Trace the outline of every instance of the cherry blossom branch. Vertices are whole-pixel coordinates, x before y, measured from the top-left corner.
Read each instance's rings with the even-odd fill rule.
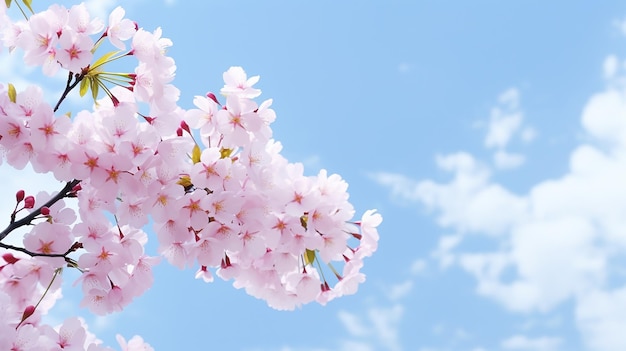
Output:
[[[69,72],[67,81],[65,89],[56,105],[55,106],[53,111],[56,112],[60,106],[60,105],[65,99],[71,90],[77,86],[83,79],[85,77],[85,73],[84,72],[79,74],[78,73],[74,74],[71,72]],[[74,82],[72,82],[72,78],[75,78]]]
[[[72,265],[76,265],[76,261],[66,256],[73,252],[82,247],[82,243],[76,242],[64,253],[56,254],[50,254],[33,252],[24,248],[2,243],[0,243],[0,248],[12,250],[22,252],[32,257],[37,257],[35,256],[44,257],[59,257],[64,258],[66,262]]]
[[[41,214],[41,209],[44,207],[50,207],[58,201],[64,198],[69,197],[69,195],[80,182],[80,180],[73,180],[65,184],[63,189],[44,204],[32,212],[28,215],[16,221],[11,221],[7,227],[0,233],[0,242],[14,230],[22,226],[30,225],[33,219],[34,219]]]

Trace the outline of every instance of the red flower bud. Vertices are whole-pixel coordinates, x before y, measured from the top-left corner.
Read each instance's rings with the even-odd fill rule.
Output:
[[[147,116],[142,116],[144,119],[145,120],[150,124],[154,124],[153,123],[155,119],[155,118]]]
[[[209,92],[205,95],[209,98],[219,105],[220,105],[220,104],[216,97],[212,92]]]
[[[34,208],[35,202],[35,198],[32,196],[26,196],[24,200],[24,208],[29,209],[30,209]]]
[[[21,320],[23,321],[25,320],[32,315],[35,311],[35,306],[31,305],[30,305],[26,307],[23,313],[22,318]]]
[[[5,253],[2,257],[4,261],[10,264],[13,264],[20,260],[14,256],[10,253]]]
[[[183,135],[183,131],[182,128],[178,128],[176,132],[177,134],[177,136],[181,137]]]
[[[18,190],[16,194],[16,199],[18,203],[25,199],[25,191],[23,190]]]
[[[180,126],[181,128],[191,134],[190,129],[187,123],[184,120],[180,122]]]
[[[43,206],[40,211],[42,215],[47,216],[51,215],[50,214],[50,209],[48,207],[44,206]]]
[[[76,185],[72,188],[71,192],[72,191],[74,193],[76,193],[81,190],[82,190],[81,184],[80,183]]]

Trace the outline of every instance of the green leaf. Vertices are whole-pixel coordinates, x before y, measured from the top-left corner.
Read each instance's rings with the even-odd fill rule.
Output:
[[[34,13],[34,12],[31,6],[32,2],[32,0],[23,0],[24,5],[32,12],[30,13]]]
[[[80,85],[79,93],[82,98],[87,92],[89,88],[91,79],[89,76],[85,76],[81,82]]]
[[[193,164],[196,164],[200,162],[201,156],[201,152],[200,147],[196,144],[193,149],[192,152],[192,160]]]
[[[313,263],[316,257],[316,255],[315,251],[307,249],[305,251],[304,258],[305,264],[308,265]]]
[[[14,85],[10,83],[8,85],[8,95],[11,102],[14,103],[16,102],[16,90]]]
[[[104,64],[113,56],[119,53],[121,51],[113,51],[105,54],[94,62],[91,66],[90,70],[94,69],[98,69],[99,67],[100,66]]]
[[[99,90],[98,77],[96,76],[91,79],[90,87],[92,92],[92,96],[94,100],[95,101],[96,101],[98,96]]]

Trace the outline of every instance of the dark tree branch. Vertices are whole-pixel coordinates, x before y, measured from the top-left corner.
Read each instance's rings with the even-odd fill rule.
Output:
[[[80,180],[73,180],[68,182],[60,192],[54,196],[43,205],[39,207],[28,215],[16,221],[10,223],[0,234],[0,242],[9,234],[14,230],[22,226],[30,225],[34,218],[41,214],[41,207],[50,207],[58,201],[63,198],[67,197],[74,187],[80,183]]]
[[[86,74],[82,73],[78,74],[74,74],[70,71],[68,75],[68,80],[67,80],[65,89],[57,103],[54,108],[54,112],[55,112],[59,109],[60,105],[65,99],[70,91],[74,88],[82,81]],[[72,82],[72,78],[74,78],[75,79],[73,83]]]

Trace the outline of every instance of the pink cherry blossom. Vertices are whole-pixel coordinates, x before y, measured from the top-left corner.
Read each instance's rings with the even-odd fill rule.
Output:
[[[84,350],[84,346],[86,339],[86,332],[80,320],[76,317],[72,317],[65,320],[61,326],[58,331],[58,339],[55,341],[58,346],[59,347],[64,350],[73,351]]]
[[[108,26],[106,30],[106,34],[112,44],[121,50],[125,49],[124,41],[130,39],[137,30],[135,23],[128,19],[124,18],[125,14],[125,10],[121,7],[118,6],[113,10],[109,16],[109,22]]]
[[[0,265],[0,349],[85,350],[110,350],[96,343],[81,320],[72,317],[56,328],[44,323],[43,317],[61,295],[61,267],[77,268],[83,297],[80,305],[99,315],[120,311],[153,284],[152,268],[160,261],[145,250],[148,240],[155,240],[156,251],[171,264],[180,268],[196,267],[195,278],[211,283],[216,275],[277,309],[291,309],[315,301],[323,305],[335,298],[355,293],[366,278],[361,271],[363,260],[377,249],[382,218],[375,210],[366,211],[358,222],[352,219],[356,212],[348,200],[347,183],[339,176],[322,170],[315,176],[305,176],[303,164],[293,164],[281,155],[282,144],[272,139],[271,123],[277,118],[270,99],[257,104],[259,76],[248,77],[242,67],[231,67],[223,74],[222,102],[212,93],[194,98],[195,109],[185,110],[179,106],[180,88],[173,84],[177,64],[166,53],[172,42],[163,36],[160,27],[150,33],[127,18],[121,6],[111,11],[106,29],[101,20],[91,18],[84,4],[66,8],[57,4],[22,21],[13,21],[7,16],[5,3],[0,6],[0,30],[3,34],[2,45],[22,52],[25,64],[42,66],[44,74],[51,75],[60,70],[69,76],[61,97],[44,97],[44,90],[35,86],[17,92],[12,85],[0,85],[0,161],[20,170],[30,164],[36,172],[50,173],[61,182],[56,192],[38,194],[36,198],[25,191],[18,194],[10,225],[1,233],[0,243],[17,228],[23,229],[22,247],[2,249],[4,263]],[[71,109],[64,100],[73,89],[91,90],[97,84],[102,95],[91,109],[56,114],[58,108]],[[106,54],[93,70],[94,58],[102,57],[100,46],[106,38],[121,51],[130,43],[130,52],[113,54],[111,61],[132,65],[122,73],[110,73]],[[153,350],[140,336],[127,340],[117,337],[123,351]],[[106,73],[118,78],[118,86],[110,87]],[[141,229],[151,222],[151,231]],[[46,101],[58,101],[54,108]]]
[[[258,82],[260,77],[259,76],[255,76],[248,78],[242,67],[231,67],[228,71],[223,74],[225,84],[221,91],[222,94],[228,96],[233,94],[241,96],[243,98],[255,98],[261,94],[260,90],[251,87]]]

